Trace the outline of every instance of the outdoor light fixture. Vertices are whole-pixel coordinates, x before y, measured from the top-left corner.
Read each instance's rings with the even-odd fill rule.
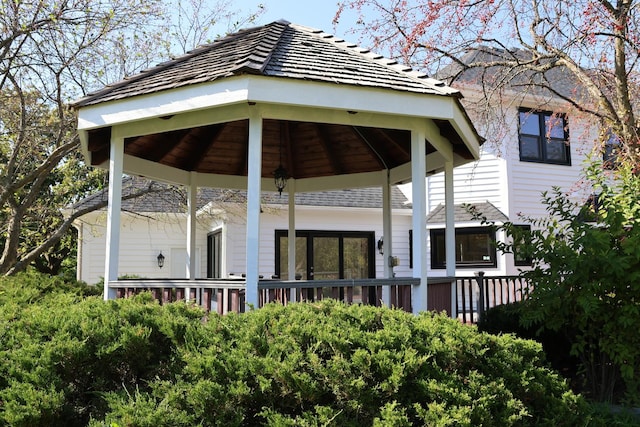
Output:
[[[286,185],[288,177],[287,172],[281,164],[280,164],[277,169],[273,172],[274,177],[275,185],[280,195],[282,194],[282,192]]]
[[[379,237],[381,238],[377,241],[377,248],[380,254],[382,255],[384,254],[383,245],[383,237]]]
[[[288,176],[286,169],[282,165],[282,139],[280,140],[279,155],[279,165],[277,169],[273,172],[276,189],[278,190],[280,197],[283,190],[287,184]]]
[[[161,269],[164,265],[165,258],[161,251],[157,257],[157,261],[159,269],[160,267]]]

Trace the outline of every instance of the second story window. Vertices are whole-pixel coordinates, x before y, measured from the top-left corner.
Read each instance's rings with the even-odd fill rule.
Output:
[[[566,119],[564,115],[547,112],[521,109],[519,112],[519,135],[520,157],[521,161],[537,162],[564,165],[570,165],[570,150],[568,140],[568,133]]]
[[[606,169],[615,169],[618,164],[618,158],[620,154],[621,143],[619,138],[612,132],[608,131],[606,134],[607,141],[606,139],[603,152],[603,164]]]

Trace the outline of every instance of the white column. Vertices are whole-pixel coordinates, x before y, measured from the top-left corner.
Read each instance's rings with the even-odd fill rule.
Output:
[[[391,190],[390,178],[388,168],[382,171],[383,175],[382,194],[383,216],[383,248],[384,278],[394,278],[393,268],[390,264],[390,260],[393,255],[392,224]],[[389,306],[391,301],[390,294],[390,286],[382,286],[382,299],[384,305]]]
[[[427,310],[428,304],[426,249],[426,151],[425,130],[414,130],[411,133],[411,139],[412,149],[411,153],[412,169],[412,204],[413,208],[412,212],[413,216],[412,220],[413,236],[413,267],[412,272],[414,278],[420,278],[420,285],[412,288],[412,301],[413,313],[418,313]]]
[[[295,219],[295,179],[289,179],[287,184],[288,188],[288,245],[288,276],[289,280],[295,280],[296,268],[296,242]],[[296,289],[292,288],[290,294],[290,301],[295,302],[296,300]]]
[[[247,199],[246,260],[246,303],[252,305],[256,310],[259,306],[258,290],[259,272],[260,203],[261,193],[262,135],[262,118],[258,107],[253,105],[250,109],[249,125],[248,158]]]
[[[446,269],[447,276],[451,278],[455,277],[456,270],[455,247],[455,225],[454,194],[453,161],[446,161],[444,174],[445,184],[445,245],[446,251],[445,255]],[[451,288],[451,309],[450,313],[453,318],[457,317],[456,286],[456,281],[452,279]]]
[[[190,172],[190,184],[188,189],[187,206],[188,213],[187,220],[187,263],[188,279],[195,280],[196,276],[196,238],[197,202],[197,189],[196,180],[197,182],[196,172]],[[185,298],[188,302],[190,298],[190,288],[185,288]]]
[[[121,220],[122,179],[123,171],[124,149],[124,140],[123,138],[112,135],[110,147],[108,205],[107,216],[105,270],[104,279],[104,300],[115,299],[116,295],[115,289],[109,289],[109,282],[118,280],[119,260],[120,228]]]

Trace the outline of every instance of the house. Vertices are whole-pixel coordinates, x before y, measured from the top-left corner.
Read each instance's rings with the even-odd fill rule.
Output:
[[[382,189],[374,187],[309,193],[297,193],[295,197],[298,247],[296,273],[299,279],[314,277],[320,280],[344,278],[349,279],[383,277]],[[121,245],[119,256],[119,274],[126,277],[187,279],[188,275],[186,259],[187,207],[184,191],[174,186],[155,184],[154,191],[122,202]],[[201,188],[197,196],[196,276],[203,278],[241,277],[245,268],[244,244],[246,227],[246,191]],[[288,222],[288,198],[279,196],[277,192],[263,192],[261,206],[261,251],[259,272],[262,277],[287,279],[286,251]],[[93,284],[103,281],[106,241],[106,209],[99,209],[83,216],[73,223],[78,232],[78,279]],[[397,187],[392,187],[391,206],[394,225],[395,256],[399,259],[393,271],[399,276],[410,276],[409,243],[408,234],[411,224],[411,208],[403,194]],[[75,210],[96,205],[107,200],[107,191],[103,190],[75,204]],[[127,193],[146,188],[150,183],[143,179],[126,178],[124,185]],[[157,265],[161,253],[163,264]]]
[[[497,224],[507,221],[527,227],[532,227],[528,218],[545,218],[548,214],[542,201],[542,193],[556,186],[584,202],[592,193],[582,180],[584,162],[592,153],[600,131],[599,126],[592,123],[592,119],[576,113],[562,96],[571,96],[575,99],[581,87],[569,73],[561,68],[554,68],[541,75],[497,67],[464,69],[455,65],[443,70],[442,77],[456,80],[451,84],[463,93],[465,106],[476,126],[488,139],[482,147],[480,159],[457,168],[453,172],[456,233],[456,276],[472,275],[479,270],[489,275],[513,275],[530,265],[526,259],[520,259],[514,254],[501,254],[490,244],[493,239],[502,240],[506,237],[499,232],[497,236],[478,217],[483,216]],[[445,222],[442,210],[445,203],[445,173],[437,173],[427,178],[427,209],[430,213],[427,219],[430,276],[445,275],[443,233]],[[462,58],[463,63],[494,63],[512,55],[524,54],[479,47]],[[554,88],[555,93],[531,86],[538,79],[543,79]],[[509,81],[509,85],[498,87],[503,80]],[[475,216],[469,212],[469,204],[476,212]]]
[[[441,82],[326,33],[281,20],[233,34],[91,94],[72,104],[78,113],[78,131],[87,164],[109,170],[109,186],[105,228],[104,298],[115,298],[121,289],[135,287],[170,290],[188,299],[193,291],[211,292],[212,282],[198,277],[204,270],[198,248],[202,232],[214,236],[217,225],[211,222],[201,229],[197,198],[202,189],[245,190],[243,231],[230,237],[244,242],[241,253],[230,254],[228,245],[224,257],[241,260],[238,268],[247,303],[259,307],[264,290],[300,289],[317,277],[298,281],[285,279],[268,247],[276,241],[263,230],[270,230],[262,201],[265,190],[287,197],[287,235],[298,234],[303,206],[297,206],[298,194],[378,187],[381,194],[384,261],[382,277],[360,279],[387,304],[410,297],[410,311],[419,312],[428,309],[428,292],[435,283],[427,278],[426,176],[443,171],[449,177],[455,167],[478,159],[482,141],[460,101],[461,93]],[[123,270],[123,173],[184,187],[186,194],[186,250],[187,280],[173,277],[122,281]],[[410,276],[398,276],[394,260],[402,257],[402,233],[407,219],[392,215],[392,186],[410,183],[412,192],[411,217]],[[454,276],[453,202],[446,205],[446,272]],[[289,245],[286,254],[286,278],[295,278],[299,262],[295,245]],[[356,279],[341,277],[329,280],[335,292],[349,292]],[[453,181],[445,179],[445,199],[453,200]],[[341,213],[338,219],[351,228],[354,222]],[[280,276],[267,284],[262,280],[272,272]],[[140,262],[152,263],[154,254],[146,253]],[[448,296],[455,292],[455,284],[448,282]],[[224,277],[214,284],[227,289]]]

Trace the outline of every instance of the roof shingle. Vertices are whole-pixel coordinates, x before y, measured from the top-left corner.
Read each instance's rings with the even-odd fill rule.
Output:
[[[210,82],[227,77],[249,74],[380,88],[418,93],[459,96],[459,92],[440,81],[430,78],[424,74],[358,47],[334,36],[321,31],[283,21],[277,21],[266,25],[240,31],[198,48],[182,56],[160,64],[76,101],[73,106],[80,107],[202,83]]]

